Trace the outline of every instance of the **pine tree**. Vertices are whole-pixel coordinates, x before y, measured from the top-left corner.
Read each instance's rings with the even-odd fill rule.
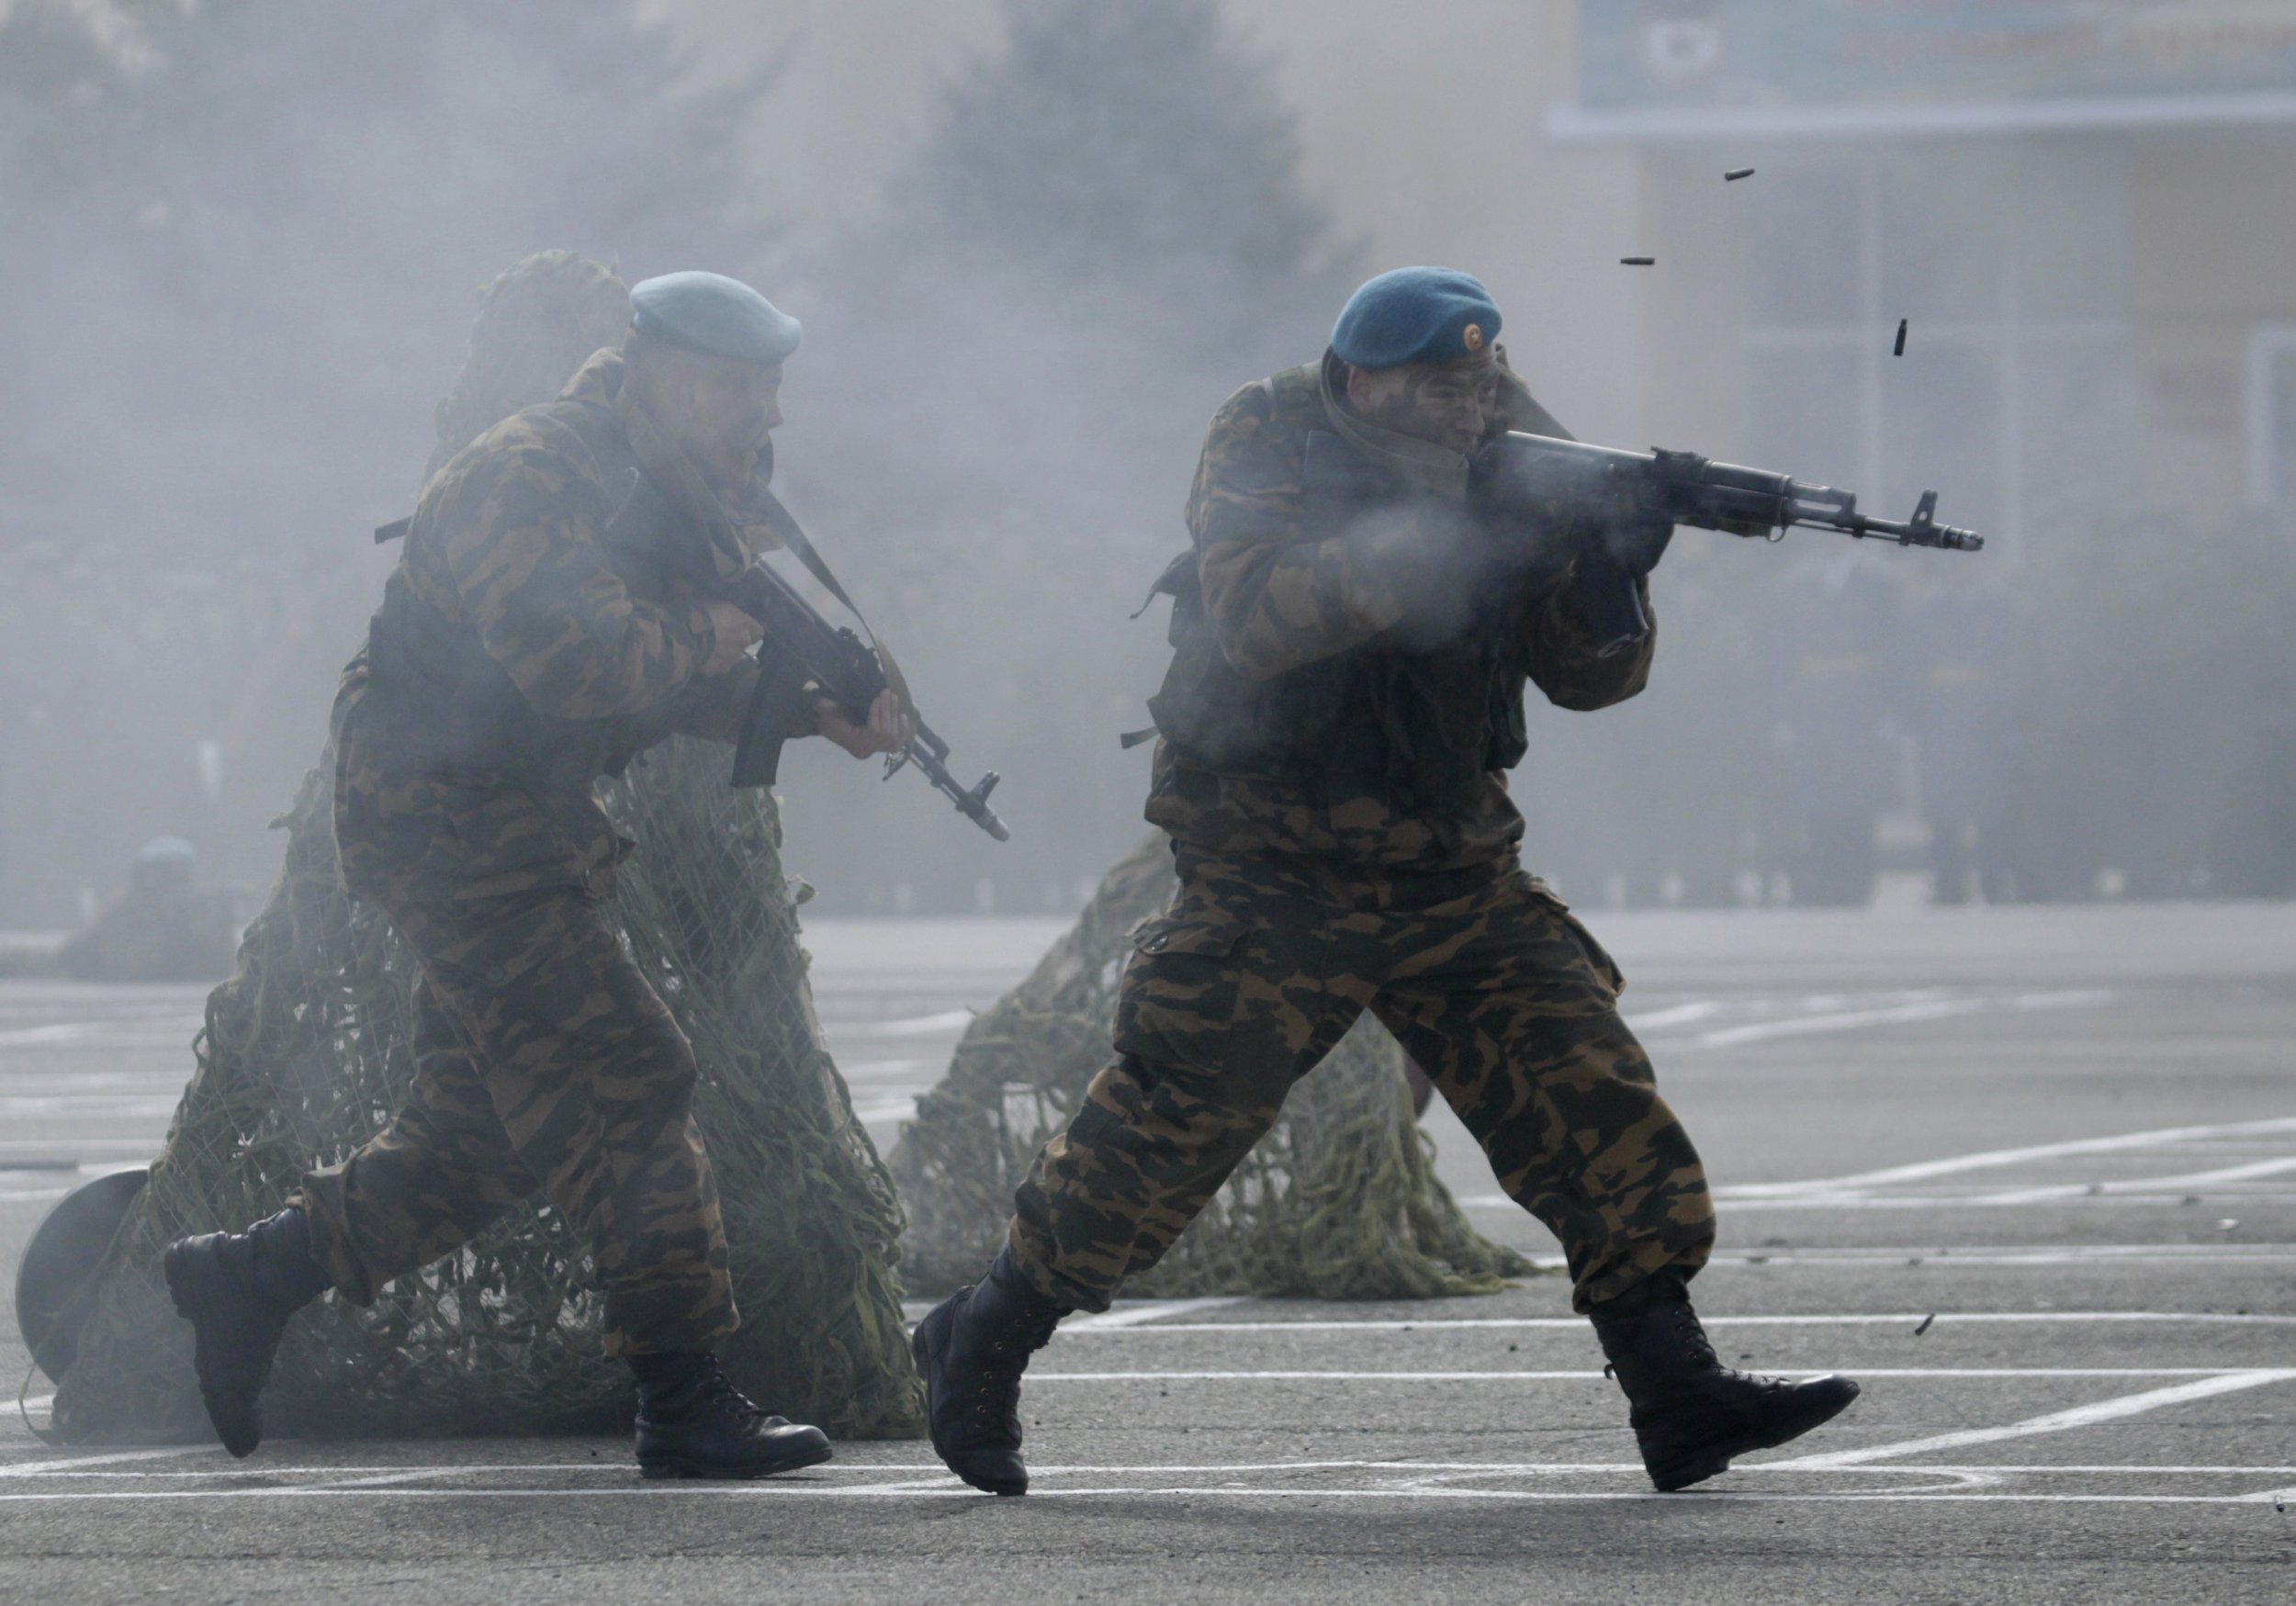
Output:
[[[839,796],[845,832],[825,845],[801,785],[791,790],[793,833],[836,907],[865,889],[911,882],[922,907],[969,907],[977,878],[995,880],[1006,908],[1041,909],[1059,890],[1091,884],[1133,839],[1146,773],[1142,755],[1119,752],[1116,733],[1141,724],[1165,657],[1158,623],[1126,624],[1151,579],[1187,538],[1178,518],[1208,418],[1236,386],[1320,354],[1333,316],[1358,275],[1300,181],[1295,137],[1266,66],[1248,54],[1212,0],[1009,0],[1007,46],[952,83],[937,129],[887,183],[883,209],[813,264],[805,305],[811,367],[793,369],[786,489],[858,575],[937,725],[968,756],[1005,770],[1016,850],[992,859],[970,827],[892,788],[857,813]]]

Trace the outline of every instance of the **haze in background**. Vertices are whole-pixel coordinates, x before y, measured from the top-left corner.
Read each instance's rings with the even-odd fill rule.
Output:
[[[262,828],[317,753],[335,670],[356,643],[388,562],[365,532],[405,511],[478,285],[525,251],[568,245],[643,274],[700,264],[751,277],[809,327],[790,378],[779,486],[895,645],[967,775],[999,767],[1016,842],[991,845],[918,784],[809,751],[785,769],[792,862],[838,911],[1063,907],[1137,836],[1146,755],[1117,749],[1163,669],[1163,608],[1125,619],[1185,536],[1178,516],[1204,421],[1235,385],[1316,354],[1355,279],[1406,261],[1444,261],[1480,274],[1508,310],[1507,348],[1542,399],[1582,437],[1692,447],[1848,485],[1893,515],[1935,486],[1944,517],[1998,537],[1986,555],[1860,551],[1811,534],[1773,548],[1686,532],[1656,578],[1662,646],[1651,692],[1594,719],[1538,709],[1518,788],[1533,824],[1528,857],[1580,902],[1863,902],[1885,875],[1953,899],[2288,892],[2296,882],[2291,545],[2210,410],[2256,331],[2296,321],[2290,253],[2273,246],[2279,132],[1775,141],[1572,142],[1545,127],[1581,85],[1576,6],[1468,0],[1433,11],[1353,0],[981,0],[750,7],[709,0],[389,7],[210,0],[197,8],[18,4],[0,28],[0,239],[14,371],[0,401],[0,925],[62,925],[153,834],[192,837],[210,873],[257,890],[276,860]],[[1689,6],[1686,25],[1733,27],[1731,7]],[[1897,316],[1914,328],[1907,359],[1886,355]]]

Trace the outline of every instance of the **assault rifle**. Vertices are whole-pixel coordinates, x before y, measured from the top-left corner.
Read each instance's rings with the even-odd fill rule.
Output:
[[[733,784],[738,788],[771,784],[777,777],[779,758],[790,725],[817,697],[829,699],[856,725],[866,723],[872,702],[892,684],[879,654],[848,627],[832,626],[778,571],[757,561],[733,579],[716,585],[724,598],[764,628],[768,654],[766,665],[745,714],[734,760]],[[886,779],[911,763],[965,815],[998,841],[1009,841],[1009,830],[986,803],[1001,777],[992,769],[968,790],[946,768],[950,747],[918,716],[908,747],[887,758]]]
[[[1810,527],[1906,545],[1975,552],[1984,546],[1981,535],[1935,522],[1936,492],[1923,491],[1911,518],[1902,522],[1869,516],[1857,510],[1855,494],[1759,469],[1716,462],[1694,453],[1660,449],[1639,453],[1511,431],[1483,446],[1471,464],[1470,496],[1493,526],[1503,529],[1556,525],[1596,530],[1639,522],[1694,526],[1750,537],[1779,538],[1790,527]],[[1607,656],[1643,639],[1649,629],[1633,578],[1610,558],[1598,538],[1580,556],[1579,592],[1600,651]]]

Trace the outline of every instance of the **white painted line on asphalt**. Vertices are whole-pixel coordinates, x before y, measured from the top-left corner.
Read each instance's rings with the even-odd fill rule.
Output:
[[[1709,1018],[1721,1011],[1723,1005],[1715,1001],[1693,1001],[1665,1008],[1646,1012],[1628,1012],[1624,1017],[1628,1027],[1638,1034],[1691,1024]]]
[[[122,1119],[163,1117],[174,1113],[180,1102],[180,1095],[161,1098],[117,1095],[0,1096],[0,1116],[22,1118],[28,1117],[90,1116]]]
[[[2113,1001],[2115,994],[2108,989],[2077,989],[2021,994],[2010,999],[2010,1007],[2021,1010],[2029,1010],[2100,1005]]]
[[[2019,1266],[2096,1263],[2124,1264],[2165,1261],[2181,1264],[2196,1261],[2277,1263],[2296,1257],[2296,1242],[2221,1242],[2208,1243],[2083,1244],[2040,1246],[1872,1246],[1720,1252],[1708,1263],[1841,1265],[1901,1264],[1915,1259],[1924,1263]]]
[[[889,1099],[881,1099],[855,1105],[854,1117],[864,1125],[876,1125],[893,1121],[912,1119],[917,1115],[917,1098],[914,1095]]]
[[[2213,1170],[2145,1178],[2060,1185],[1989,1193],[1966,1202],[1992,1206],[2053,1202],[2077,1197],[2122,1195],[2147,1190],[2182,1194],[2207,1187],[2296,1172],[2296,1156],[2282,1156]]]
[[[636,1478],[633,1461],[446,1463],[389,1467],[342,1465],[273,1466],[255,1461],[219,1469],[42,1473],[47,1479],[81,1478],[95,1481],[230,1479],[234,1487],[256,1477],[297,1481],[271,1488],[360,1488],[437,1477],[546,1474],[591,1475]],[[1333,1459],[1231,1463],[1154,1464],[1039,1463],[1030,1468],[1035,1477],[1221,1475],[1347,1470],[1541,1476],[1640,1474],[1641,1462],[1436,1462],[1419,1459]],[[1742,1464],[1732,1470],[1748,1473],[1845,1471],[1902,1476],[1954,1475],[2185,1477],[2296,1477],[2296,1465],[1996,1463],[1940,1465],[1931,1463],[1847,1468],[1805,1467],[1783,1461]],[[937,1461],[865,1463],[832,1462],[804,1469],[802,1477],[897,1475],[920,1486],[935,1477],[952,1477]]]
[[[1275,1381],[1496,1382],[1604,1380],[1602,1370],[1561,1369],[1492,1370],[1215,1369],[1211,1370],[1133,1370],[1096,1372],[1028,1373],[1030,1383],[1077,1383],[1200,1381]],[[2231,1387],[2245,1387],[2296,1376],[2296,1370],[2268,1373],[2225,1367],[1979,1367],[1885,1368],[1855,1366],[1857,1378],[1941,1379],[2188,1377],[2208,1380],[2207,1393],[2224,1392],[2227,1374],[2245,1380]],[[1813,1375],[1818,1369],[1800,1369]]]
[[[1690,1046],[1704,1048],[1732,1047],[1782,1038],[1830,1033],[1869,1027],[1944,1018],[1975,1012],[1986,1006],[1983,999],[1942,999],[1874,1009],[1806,1016],[1710,1030],[1690,1039]]]
[[[1998,1427],[1962,1431],[1875,1446],[1797,1457],[1765,1464],[1770,1469],[1814,1470],[1852,1467],[1886,1459],[2080,1429],[2200,1399],[2296,1379],[2296,1368],[2256,1368],[2227,1373],[2201,1380],[2121,1397]]]
[[[1164,1318],[1230,1307],[1244,1302],[1244,1297],[1205,1297],[1193,1298],[1129,1302],[1104,1312],[1070,1320],[1058,1331],[1070,1333],[1086,1333],[1138,1329],[1161,1322]]]
[[[1716,1190],[1716,1200],[1736,1209],[1816,1210],[1819,1211],[1987,1208],[2020,1205],[2031,1201],[1986,1194],[1911,1196],[1908,1195],[1818,1194],[1738,1198],[1726,1188]],[[2205,1203],[2261,1205],[2296,1203],[2296,1192],[2220,1190],[2201,1194],[2168,1193],[2136,1195],[2089,1194],[2084,1189],[2048,1201],[2056,1206],[2124,1207],[2187,1207]]]
[[[1641,1490],[1500,1489],[1440,1487],[1363,1488],[1135,1485],[1065,1488],[1031,1487],[1031,1500],[1164,1498],[1200,1499],[1440,1500],[1527,1503],[1689,1501],[1706,1503],[2007,1503],[2137,1505],[2219,1505],[2270,1501],[2279,1491],[2268,1489],[2232,1494],[2135,1494],[1885,1489],[1774,1491],[1703,1488],[1670,1494]],[[996,1499],[948,1479],[841,1488],[805,1482],[641,1482],[634,1478],[629,1484],[604,1488],[434,1488],[406,1486],[345,1489],[324,1487],[242,1488],[194,1490],[113,1490],[0,1494],[0,1504],[88,1502],[344,1499],[458,1501],[502,1499]]]
[[[107,1473],[46,1473],[46,1478],[80,1477],[94,1483],[209,1477],[240,1485],[253,1477],[291,1477],[291,1485],[272,1485],[277,1489],[375,1489],[439,1477],[501,1477],[516,1473],[580,1473],[634,1480],[639,1470],[630,1462],[439,1462],[432,1466],[268,1466],[253,1461],[228,1471],[111,1471]],[[1030,1467],[1035,1477],[1159,1476],[1367,1471],[1374,1473],[1470,1473],[1474,1476],[1554,1477],[1642,1473],[1642,1462],[1195,1462],[1191,1464],[1103,1464],[1063,1462]],[[2296,1477],[2296,1466],[2144,1466],[2141,1464],[2077,1464],[2073,1462],[1991,1462],[1941,1467],[1930,1461],[1903,1466],[1844,1468],[1840,1471],[1914,1477],[1920,1476],[2077,1477]],[[828,1462],[804,1470],[804,1477],[899,1477],[904,1482],[880,1482],[874,1489],[930,1486],[956,1479],[940,1462]],[[1831,1468],[1799,1468],[1784,1462],[1746,1462],[1735,1471],[1827,1473]]]
[[[1700,1315],[1705,1327],[1895,1326],[1913,1324],[1933,1317],[1939,1331],[1961,1324],[2201,1323],[2233,1325],[2296,1325],[2296,1315],[2121,1310],[2117,1311],[1828,1313],[1784,1315]],[[1170,1322],[1131,1326],[1121,1331],[1153,1333],[1521,1330],[1588,1331],[1587,1318],[1574,1317],[1424,1319],[1315,1319],[1294,1320]],[[1055,1337],[1109,1331],[1074,1321],[1057,1330]]]
[[[827,1034],[835,1038],[896,1038],[936,1035],[967,1028],[977,1016],[971,1009],[956,1009],[920,1016],[839,1025]]]
[[[2154,1129],[2109,1137],[1974,1152],[1836,1177],[1773,1184],[1740,1185],[1730,1191],[1740,1198],[1831,1190],[1863,1189],[2031,1162],[2141,1149],[2223,1137],[2296,1132],[2296,1117],[2263,1120]]]
[[[200,1444],[142,1449],[29,1463],[0,1464],[0,1478],[22,1477],[78,1470],[91,1466],[180,1456],[214,1449],[214,1445]]]
[[[122,1152],[141,1162],[149,1159],[157,1145],[149,1138],[107,1139],[73,1136],[19,1140],[0,1140],[0,1153],[22,1153],[28,1151],[43,1156],[54,1155],[62,1151],[75,1153]]]
[[[71,1041],[86,1036],[100,1028],[101,1022],[67,1022],[0,1031],[0,1048],[24,1047]]]

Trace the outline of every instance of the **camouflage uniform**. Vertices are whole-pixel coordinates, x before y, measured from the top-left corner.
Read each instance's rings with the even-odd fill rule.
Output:
[[[591,786],[675,731],[730,740],[760,666],[703,678],[715,636],[693,574],[748,554],[760,533],[737,523],[622,390],[618,354],[593,357],[558,401],[512,416],[453,459],[428,483],[366,649],[346,669],[334,713],[335,827],[345,886],[385,911],[418,961],[415,1082],[405,1109],[348,1161],[310,1174],[297,1197],[310,1216],[314,1253],[345,1297],[366,1304],[393,1277],[449,1252],[537,1190],[588,1236],[606,1304],[606,1348],[620,1354],[704,1350],[737,1326],[718,1202],[690,1102],[696,1073],[692,1047],[627,954],[603,904],[629,842],[616,837]]]
[[[1565,1247],[1580,1310],[1624,1293],[1663,1266],[1695,1270],[1711,1248],[1713,1214],[1701,1164],[1615,1005],[1620,972],[1557,896],[1515,863],[1523,825],[1502,773],[1522,756],[1525,679],[1565,708],[1595,710],[1636,694],[1646,681],[1651,646],[1598,657],[1565,584],[1507,584],[1483,563],[1492,545],[1456,495],[1404,482],[1349,444],[1376,434],[1340,414],[1332,360],[1244,387],[1214,418],[1187,511],[1194,550],[1162,583],[1176,594],[1174,667],[1153,706],[1162,736],[1146,816],[1173,837],[1181,885],[1171,912],[1142,925],[1121,990],[1110,1062],[1066,1130],[1049,1140],[1019,1194],[1009,1245],[1015,1266],[1040,1292],[1067,1306],[1101,1310],[1124,1279],[1154,1264],[1272,1122],[1287,1092],[1367,1008],[1397,1036],[1483,1146],[1503,1189],[1552,1230]],[[1561,432],[1511,374],[1502,373],[1501,427]]]

